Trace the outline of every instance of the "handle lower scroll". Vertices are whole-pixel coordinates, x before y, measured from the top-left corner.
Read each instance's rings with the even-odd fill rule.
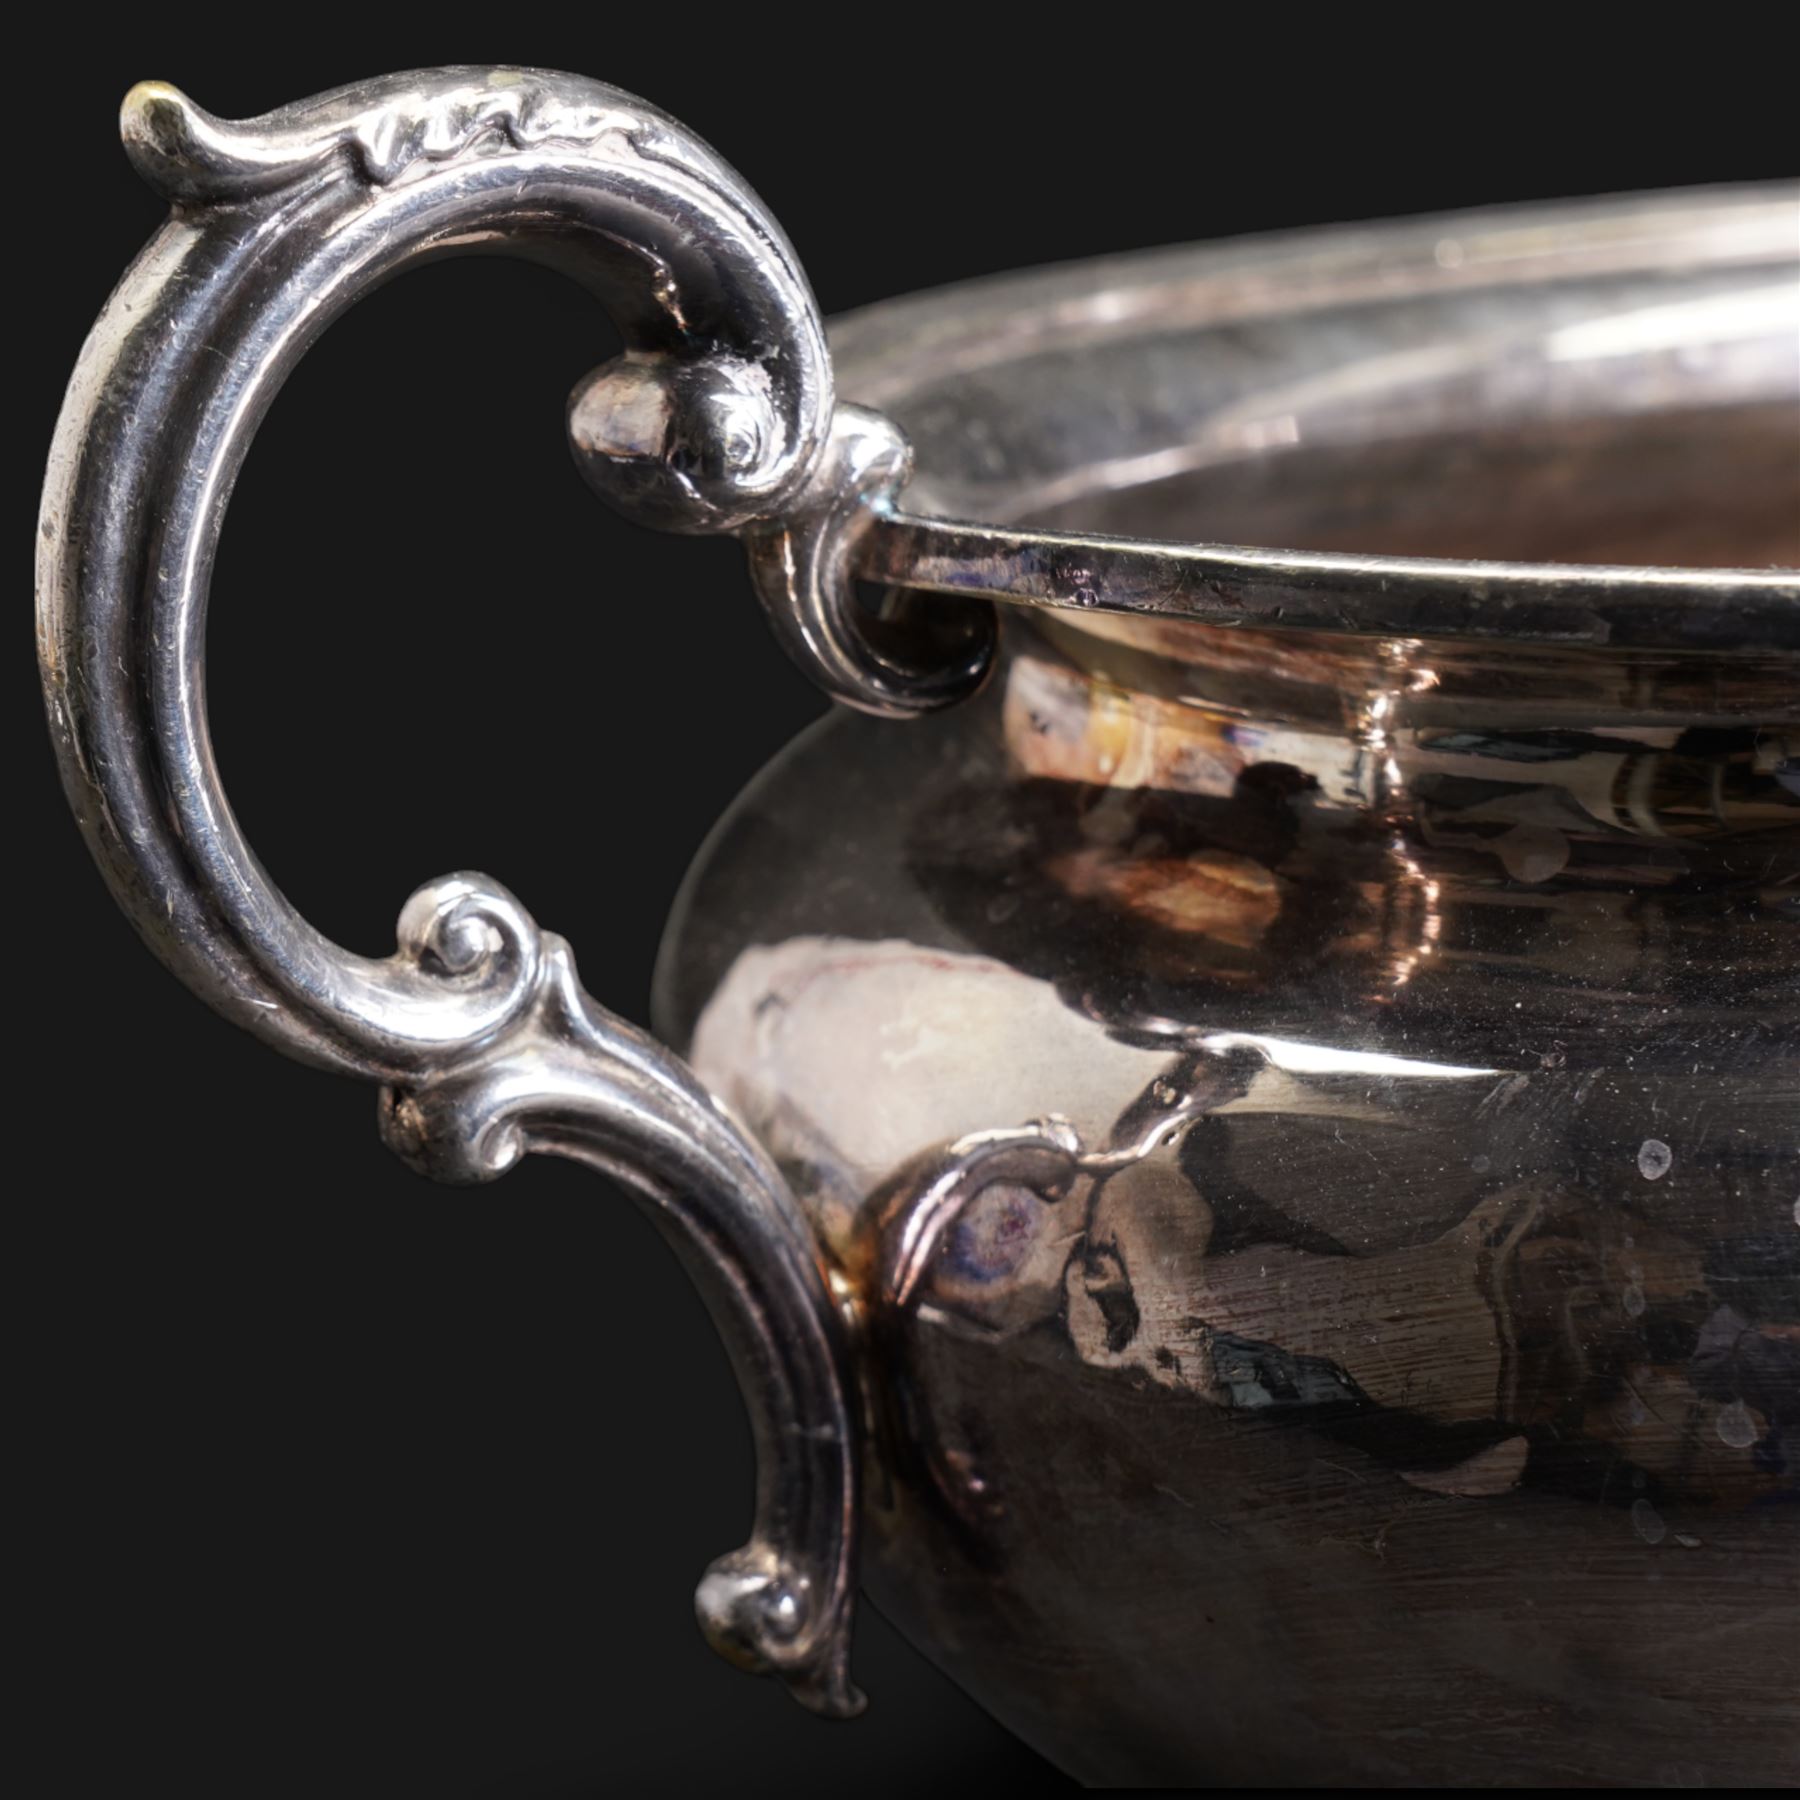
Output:
[[[715,1650],[751,1670],[779,1675],[806,1706],[839,1717],[858,1711],[863,1701],[847,1677],[857,1529],[857,1427],[847,1338],[797,1205],[769,1158],[723,1111],[680,1060],[582,992],[567,943],[536,929],[511,896],[477,876],[453,876],[419,891],[400,917],[400,955],[429,980],[462,980],[498,949],[496,918],[521,932],[520,961],[534,971],[529,999],[497,1039],[422,1080],[382,1091],[383,1137],[409,1164],[439,1180],[462,1182],[491,1180],[532,1151],[571,1158],[613,1177],[663,1217],[729,1349],[752,1420],[758,1467],[757,1517],[749,1543],[713,1564],[695,1597],[702,1627]]]

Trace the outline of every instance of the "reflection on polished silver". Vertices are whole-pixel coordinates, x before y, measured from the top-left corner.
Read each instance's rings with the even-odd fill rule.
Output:
[[[450,70],[371,83],[233,126],[154,86],[127,101],[127,145],[176,208],[96,325],[68,393],[41,516],[40,622],[45,689],[70,799],[112,889],[154,950],[221,1012],[299,1057],[381,1081],[387,1142],[440,1179],[485,1179],[536,1150],[613,1174],[668,1222],[734,1355],[759,1444],[755,1532],[700,1588],[707,1636],[828,1713],[854,1709],[845,1663],[855,1566],[893,1618],[1000,1719],[1083,1780],[1190,1784],[1791,1784],[1800,1762],[1800,717],[1800,194],[1776,187],[1637,197],[1299,234],[1041,270],[870,308],[823,331],[791,250],[739,180],[672,121],[606,87],[541,72]],[[413,897],[391,959],[352,957],[298,919],[241,840],[207,743],[200,651],[213,546],[231,480],[278,384],[322,327],[370,284],[423,255],[497,245],[556,261],[605,300],[629,346],[570,400],[568,434],[584,477],[646,524],[738,534],[777,637],[841,706],[748,789],[689,874],[657,967],[655,1043],[584,996],[566,948],[485,877],[451,876]]]
[[[797,501],[814,475],[832,415],[830,369],[812,297],[782,236],[735,174],[674,122],[610,87],[544,71],[452,69],[363,83],[240,125],[218,121],[160,83],[133,89],[121,120],[128,153],[176,210],[116,291],[82,351],[53,446],[40,523],[40,640],[47,699],[71,802],[113,891],[158,955],[217,1009],[302,1059],[389,1081],[388,1138],[419,1166],[463,1180],[496,1174],[523,1149],[546,1149],[606,1168],[672,1218],[732,1347],[756,1427],[760,1471],[756,1536],[744,1551],[715,1565],[698,1598],[708,1637],[728,1656],[781,1674],[800,1698],[826,1712],[855,1710],[846,1667],[854,1568],[856,1463],[842,1326],[799,1213],[776,1172],[669,1055],[579,994],[566,951],[493,882],[462,875],[419,891],[401,919],[399,952],[382,962],[352,955],[307,926],[269,881],[239,833],[215,771],[205,718],[202,656],[208,583],[223,511],[239,464],[281,381],[330,320],[373,285],[423,256],[498,244],[554,261],[606,300],[629,348],[585,382],[570,405],[570,433],[583,474],[614,505],[649,524],[698,531],[739,529]]]

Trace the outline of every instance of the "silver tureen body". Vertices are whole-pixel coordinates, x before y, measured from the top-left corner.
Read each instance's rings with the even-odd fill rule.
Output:
[[[857,1570],[890,1615],[1010,1727],[1083,1779],[1223,1783],[1791,1783],[1800,1772],[1800,675],[1797,198],[1785,189],[1686,193],[1310,234],[1038,272],[887,304],[823,329],[787,243],[731,170],[672,121],[610,88],[537,71],[457,69],[390,78],[233,126],[152,85],[126,103],[127,147],[175,208],[102,317],[72,384],[44,498],[39,614],[47,696],[71,800],[111,886],[155,950],[222,1011],[296,1056],[381,1082],[387,1142],[432,1176],[488,1180],[529,1151],[571,1156],[621,1180],[667,1220],[733,1349],[760,1446],[756,1532],[708,1573],[698,1608],[713,1643],[830,1714],[857,1708],[845,1661]],[[762,774],[715,831],[678,902],[658,967],[658,1044],[586,996],[567,947],[487,877],[454,874],[413,896],[392,959],[354,958],[295,916],[240,837],[210,759],[199,659],[211,555],[231,478],[277,385],[336,311],[410,260],[495,243],[558,262],[608,304],[631,346],[571,399],[571,446],[593,485],[646,524],[738,534],[777,633],[842,706]]]

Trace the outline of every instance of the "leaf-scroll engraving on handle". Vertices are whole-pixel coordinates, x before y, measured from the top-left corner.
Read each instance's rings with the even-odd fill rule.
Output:
[[[511,250],[562,269],[594,293],[621,331],[626,351],[582,382],[569,408],[570,437],[584,477],[632,519],[677,532],[768,532],[798,518],[854,525],[820,488],[844,478],[822,322],[792,249],[741,178],[675,121],[628,95],[579,77],[534,70],[453,67],[368,81],[243,123],[217,120],[162,83],[133,89],[121,117],[128,154],[173,210],[102,311],[73,374],[49,462],[37,548],[40,657],[50,722],[70,803],[112,892],[155,953],[219,1012],[295,1057],[383,1082],[385,1135],[419,1168],[452,1180],[490,1177],[525,1150],[572,1156],[618,1179],[666,1219],[729,1345],[757,1431],[758,1501],[752,1541],[709,1573],[698,1600],[709,1639],[732,1659],[779,1674],[805,1703],[836,1713],[855,1709],[845,1665],[853,1587],[858,1473],[845,1331],[798,1208],[769,1162],[673,1057],[582,994],[562,940],[543,935],[509,893],[481,877],[453,877],[414,896],[392,957],[358,956],[301,919],[249,849],[223,791],[206,723],[203,645],[212,565],[231,485],[275,394],[312,342],[361,295],[412,263],[463,249]],[[842,594],[815,580],[808,593],[826,606]],[[803,632],[785,640],[804,662],[811,654]]]

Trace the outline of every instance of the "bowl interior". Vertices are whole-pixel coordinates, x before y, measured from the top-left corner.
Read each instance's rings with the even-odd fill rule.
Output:
[[[1751,569],[1800,564],[1800,189],[1707,190],[1320,232],[1056,268],[893,303],[839,323],[833,341],[845,395],[888,409],[913,436],[919,472],[906,501],[911,510],[982,522],[1189,542],[1432,557]]]

